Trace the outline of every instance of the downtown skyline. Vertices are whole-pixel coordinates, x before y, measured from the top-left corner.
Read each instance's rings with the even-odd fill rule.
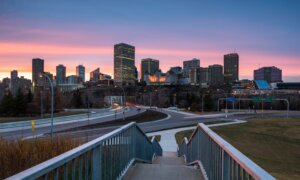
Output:
[[[67,68],[67,75],[75,74],[77,64],[83,64],[86,68],[86,78],[89,79],[89,72],[98,67],[105,73],[113,76],[113,45],[122,42],[136,46],[136,67],[140,70],[141,59],[151,58],[160,60],[160,68],[165,72],[172,66],[182,66],[182,62],[194,58],[201,59],[201,66],[206,67],[212,64],[223,64],[223,55],[234,52],[238,53],[240,57],[240,79],[253,79],[253,70],[265,66],[276,66],[283,69],[283,81],[299,81],[300,77],[300,59],[299,38],[300,27],[297,21],[300,14],[297,10],[299,6],[299,2],[272,1],[272,7],[267,3],[257,1],[249,2],[230,1],[226,3],[222,2],[199,2],[189,1],[185,3],[175,1],[171,5],[170,1],[161,2],[157,1],[140,3],[136,1],[124,2],[100,2],[81,3],[76,1],[71,4],[66,2],[61,2],[59,7],[55,2],[47,1],[43,2],[33,1],[29,2],[21,1],[0,1],[0,79],[7,77],[13,69],[17,69],[20,75],[31,79],[31,59],[37,57],[45,59],[45,70],[55,74],[55,67],[59,64],[64,64]],[[234,10],[228,11],[232,4],[236,4]],[[130,7],[130,10],[119,11],[124,7]]]

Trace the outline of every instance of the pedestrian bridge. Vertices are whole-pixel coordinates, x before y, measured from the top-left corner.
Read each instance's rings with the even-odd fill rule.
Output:
[[[107,179],[111,180],[116,179],[179,179],[209,179],[216,180],[239,179],[247,180],[256,179],[274,179],[271,175],[261,168],[203,124],[199,123],[189,140],[185,138],[179,148],[177,153],[164,151],[154,137],[150,140],[136,123],[132,122],[109,133],[76,148],[8,178],[16,180],[25,179],[92,179],[96,180]]]

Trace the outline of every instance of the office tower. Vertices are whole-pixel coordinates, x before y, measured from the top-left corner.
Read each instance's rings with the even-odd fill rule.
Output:
[[[13,90],[16,86],[18,82],[18,71],[17,70],[13,70],[12,72],[11,70],[10,86],[9,88],[10,88],[12,92]]]
[[[208,70],[208,68],[204,68],[200,67],[199,72],[200,70],[199,75],[199,83],[202,84],[208,84],[209,77],[208,79],[209,75]]]
[[[224,82],[223,69],[222,65],[220,65],[214,64],[216,65],[210,65],[208,68],[208,79],[209,85],[216,86],[224,85],[223,84]]]
[[[67,76],[66,80],[67,78],[66,82],[67,84],[72,85],[80,83],[79,82],[79,76],[75,75],[69,75],[71,76]]]
[[[17,70],[13,70],[12,72],[11,70],[11,80],[19,79],[18,78],[18,71]]]
[[[276,82],[282,82],[282,70],[274,66],[270,66],[272,67],[263,67],[256,70],[254,70],[254,80],[265,80],[269,83]]]
[[[94,71],[90,72],[90,81],[93,82],[97,82],[100,78],[100,68],[95,69]]]
[[[232,54],[228,54],[224,55],[224,80],[226,84],[231,84],[235,81],[239,80],[239,55],[236,53],[230,53]]]
[[[44,71],[44,60],[39,58],[35,58],[33,59],[32,60],[32,83],[33,87],[38,87],[43,86],[43,81],[41,75]]]
[[[76,74],[79,78],[79,82],[85,82],[85,67],[82,65],[78,65],[76,68]]]
[[[188,78],[189,78],[189,73],[191,68],[199,68],[200,66],[200,60],[195,58],[191,60],[183,61],[183,72],[185,77]]]
[[[61,65],[56,66],[56,84],[58,85],[67,83],[66,82],[66,67],[64,65],[60,64]]]
[[[199,79],[200,67],[191,67],[189,70],[189,83],[194,85],[199,84]]]
[[[131,85],[135,84],[136,80],[135,75],[135,47],[124,43],[122,43],[114,45],[114,81],[116,85]]]
[[[154,74],[158,69],[159,71],[159,60],[154,59],[150,58],[145,58],[147,59],[142,59],[141,62],[141,81],[145,81],[144,77],[146,73],[150,74]]]

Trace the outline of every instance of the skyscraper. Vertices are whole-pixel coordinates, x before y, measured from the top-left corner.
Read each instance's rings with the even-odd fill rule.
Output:
[[[12,88],[13,90],[16,85],[18,81],[18,71],[17,70],[13,70],[14,71],[11,71],[10,86],[11,91],[12,90]]]
[[[39,58],[36,58],[32,59],[32,83],[33,87],[36,87],[43,86],[43,77],[42,79],[41,75],[44,71],[44,60]]]
[[[66,67],[64,65],[60,64],[61,65],[56,66],[56,84],[58,85],[67,83],[66,82]]]
[[[82,65],[78,65],[76,68],[76,74],[79,78],[79,82],[85,82],[85,67]]]
[[[269,83],[276,82],[282,82],[282,70],[274,66],[270,66],[272,67],[263,67],[256,70],[254,70],[254,80],[265,80]]]
[[[142,59],[141,62],[141,81],[144,81],[144,77],[146,73],[150,74],[154,74],[158,69],[159,71],[159,60],[154,59],[150,58],[145,58],[147,59]]]
[[[98,68],[96,69],[91,72],[90,73],[90,81],[95,82],[97,82],[100,78],[100,68]]]
[[[224,80],[226,84],[231,84],[235,81],[239,80],[239,55],[236,53],[230,53],[232,54],[228,54],[224,55]]]
[[[18,78],[18,71],[17,70],[13,70],[12,72],[11,70],[11,80],[19,79]]]
[[[224,82],[223,69],[222,65],[218,65],[216,64],[214,65],[210,65],[208,68],[208,81],[209,85],[216,86],[223,85]]]
[[[114,45],[114,81],[116,85],[124,85],[122,84],[128,85],[132,84],[131,85],[135,84],[136,80],[135,75],[135,47],[124,43],[122,43]]]
[[[200,66],[200,60],[195,58],[194,59],[185,61],[183,61],[183,72],[185,77],[189,78],[189,73],[191,68],[199,68]]]
[[[202,67],[200,67],[199,78],[199,83],[202,84],[207,84],[208,82],[209,77],[208,79],[208,77],[209,75],[207,66],[206,68]]]

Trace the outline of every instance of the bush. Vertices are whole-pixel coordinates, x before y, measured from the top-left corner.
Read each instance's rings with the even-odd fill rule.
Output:
[[[5,178],[13,175],[31,167],[40,163],[63,153],[80,145],[81,143],[80,141],[71,139],[66,137],[56,137],[51,140],[50,138],[46,139],[38,139],[30,140],[22,141],[24,140],[11,141],[5,140],[1,138],[0,139],[0,180]]]

